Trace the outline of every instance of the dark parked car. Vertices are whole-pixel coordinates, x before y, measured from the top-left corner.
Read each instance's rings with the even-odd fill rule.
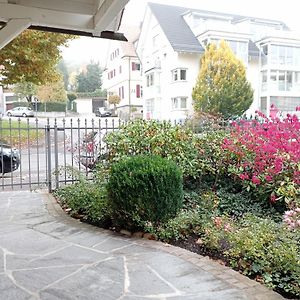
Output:
[[[112,116],[112,112],[109,110],[103,107],[102,107],[98,108],[98,109],[96,113],[96,116],[104,117],[108,117]]]
[[[0,144],[0,174],[1,174],[12,172],[19,168],[20,162],[20,157],[19,150],[16,149],[4,144]]]

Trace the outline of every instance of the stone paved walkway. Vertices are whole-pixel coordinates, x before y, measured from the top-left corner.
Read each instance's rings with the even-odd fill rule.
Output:
[[[157,242],[139,239],[126,238],[72,219],[63,213],[50,195],[42,193],[23,192],[0,192],[0,299],[11,300],[36,299],[55,300],[73,299],[102,300],[118,299],[127,300],[152,299],[166,300],[247,299],[283,299],[282,297],[257,283],[209,259],[172,246]]]

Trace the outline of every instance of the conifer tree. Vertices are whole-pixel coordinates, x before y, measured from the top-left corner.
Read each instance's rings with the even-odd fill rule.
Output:
[[[238,59],[225,41],[221,41],[219,47],[214,44],[209,44],[204,54],[201,59],[201,63],[200,72],[195,86],[192,95],[194,102],[194,108],[196,112],[203,112],[218,115],[222,115],[225,120],[233,116],[240,116],[249,108],[253,100],[253,90],[249,82],[247,81],[245,68],[242,62]]]

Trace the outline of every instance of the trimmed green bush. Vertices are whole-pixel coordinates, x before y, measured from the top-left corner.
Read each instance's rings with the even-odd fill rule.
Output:
[[[38,111],[42,112],[46,111],[47,112],[65,112],[67,103],[65,102],[40,102],[42,103],[38,103]]]
[[[32,107],[29,102],[25,101],[21,102],[15,101],[17,102],[13,102],[11,103],[12,107],[12,108],[19,107]]]
[[[163,222],[176,215],[177,211],[182,207],[183,195],[183,184],[182,173],[175,163],[162,158],[158,156],[148,156],[138,155],[122,159],[112,165],[108,185],[108,193],[115,223],[119,226],[129,229],[141,229],[146,222],[156,223]]]

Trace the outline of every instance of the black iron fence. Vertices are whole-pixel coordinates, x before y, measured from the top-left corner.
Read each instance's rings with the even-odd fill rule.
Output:
[[[83,176],[88,179],[92,179],[91,172],[99,156],[106,152],[106,146],[104,138],[108,132],[116,130],[122,125],[120,121],[114,118],[102,119],[77,119],[67,118],[61,119],[11,118],[2,118],[0,121],[0,189],[4,190],[13,189],[47,189],[51,191],[61,185],[78,181],[79,177]]]

